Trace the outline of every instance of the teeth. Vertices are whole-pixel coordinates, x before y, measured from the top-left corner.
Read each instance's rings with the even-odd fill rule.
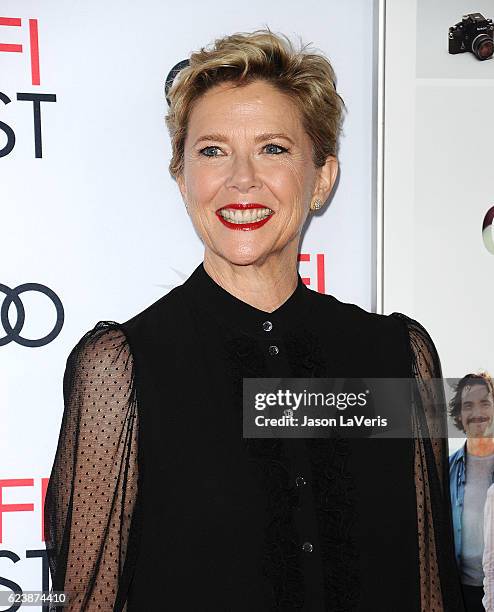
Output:
[[[256,208],[254,209],[245,209],[241,210],[233,209],[224,209],[219,212],[221,216],[230,222],[239,224],[252,223],[270,216],[273,212],[268,208],[264,208],[260,209]]]

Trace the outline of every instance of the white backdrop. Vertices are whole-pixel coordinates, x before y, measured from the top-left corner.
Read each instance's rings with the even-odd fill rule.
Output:
[[[375,165],[373,134],[376,112],[374,26],[376,19],[371,1],[357,0],[346,2],[307,0],[303,3],[255,0],[245,3],[191,1],[177,4],[149,0],[138,6],[128,0],[70,2],[2,1],[0,27],[0,195],[3,231],[0,243],[2,322],[0,352],[0,400],[2,423],[0,430],[0,589],[41,589],[48,569],[42,563],[44,544],[41,536],[43,489],[51,469],[63,407],[62,378],[67,354],[80,337],[99,320],[126,320],[184,281],[201,260],[203,250],[184,211],[177,187],[168,174],[170,147],[163,119],[166,111],[163,89],[167,72],[193,50],[224,34],[265,27],[313,44],[330,57],[338,78],[338,88],[348,107],[340,153],[341,175],[337,193],[325,213],[315,216],[303,238],[300,272],[312,289],[323,290],[316,263],[324,263],[325,291],[370,310],[375,307],[373,234],[375,195],[373,181]],[[33,95],[43,94],[35,139]],[[36,341],[50,332],[58,321],[62,331],[50,341]],[[38,284],[13,298],[26,282]],[[33,339],[35,346],[25,346],[21,338]]]
[[[492,232],[492,225],[482,234],[483,222],[487,212],[494,206],[494,190],[492,157],[494,92],[494,59],[479,61],[470,53],[452,55],[448,53],[448,28],[461,20],[463,14],[481,11],[486,18],[494,18],[494,3],[487,1],[403,0],[399,3],[388,2],[386,13],[386,50],[384,202],[384,313],[401,310],[420,321],[428,330],[438,349],[445,377],[458,378],[481,369],[494,373],[494,321],[492,316],[494,301],[494,255],[484,244],[485,233]],[[451,452],[464,442],[462,438],[451,438]]]

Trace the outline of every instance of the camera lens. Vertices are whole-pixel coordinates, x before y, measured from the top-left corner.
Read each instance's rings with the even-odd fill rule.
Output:
[[[477,56],[479,60],[484,60],[489,58],[493,55],[494,51],[494,43],[492,38],[485,34],[477,35],[472,44],[472,49],[473,53]]]

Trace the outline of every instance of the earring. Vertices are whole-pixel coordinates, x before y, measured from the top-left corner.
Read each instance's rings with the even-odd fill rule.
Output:
[[[310,208],[312,210],[318,210],[322,207],[322,203],[321,200],[317,199],[316,199],[311,203]]]

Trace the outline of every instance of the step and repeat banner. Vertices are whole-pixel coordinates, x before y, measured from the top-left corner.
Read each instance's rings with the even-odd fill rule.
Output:
[[[48,589],[49,579],[42,532],[44,497],[54,455],[63,410],[62,381],[66,358],[78,339],[99,320],[126,321],[185,280],[202,259],[203,248],[190,223],[176,184],[167,172],[171,149],[164,121],[167,108],[163,87],[170,70],[193,51],[226,34],[268,27],[289,36],[295,44],[310,43],[329,57],[337,74],[337,88],[348,107],[340,149],[341,171],[337,190],[322,214],[315,214],[304,232],[299,257],[299,271],[309,287],[374,311],[376,307],[376,226],[377,8],[367,0],[292,3],[252,0],[246,4],[188,2],[176,4],[150,0],[139,7],[128,1],[43,2],[3,0],[0,9],[0,207],[3,227],[0,243],[0,407],[0,589],[13,592]],[[453,144],[459,154],[470,141],[463,125],[463,141]]]

